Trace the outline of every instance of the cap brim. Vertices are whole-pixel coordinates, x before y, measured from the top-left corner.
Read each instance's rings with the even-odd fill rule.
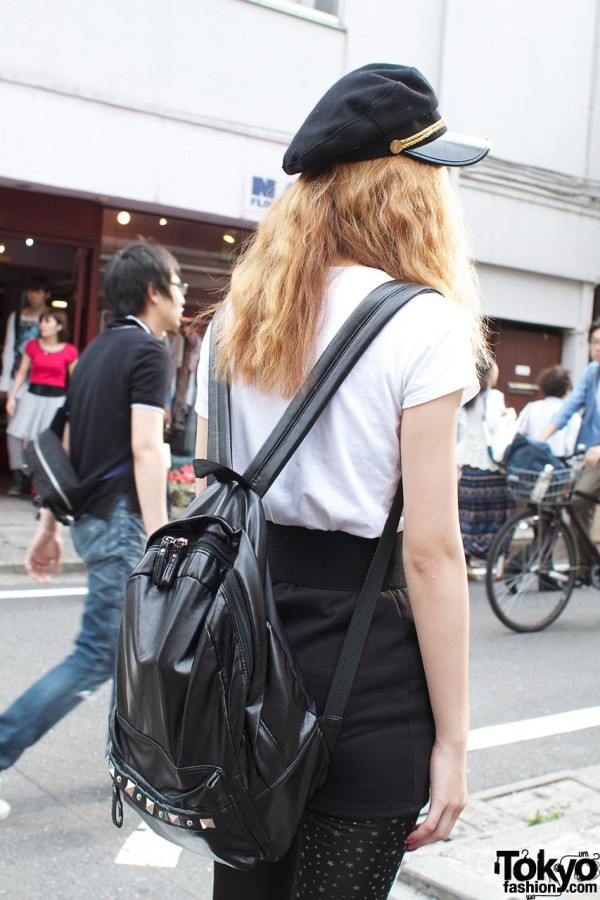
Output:
[[[447,132],[438,138],[428,143],[415,148],[405,149],[403,153],[408,156],[427,163],[442,166],[467,166],[472,165],[480,161],[489,153],[491,146],[488,140],[455,132]]]

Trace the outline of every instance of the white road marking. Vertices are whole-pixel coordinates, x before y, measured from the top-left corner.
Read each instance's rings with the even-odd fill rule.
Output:
[[[141,823],[136,830],[129,836],[116,858],[116,864],[173,868],[177,865],[182,848],[171,843],[153,832],[145,823]]]
[[[535,718],[472,729],[469,733],[467,749],[472,751],[510,744],[600,726],[600,706],[595,706]],[[23,599],[41,597],[85,596],[88,592],[87,587],[73,587],[20,589],[0,591],[0,599]]]
[[[467,749],[470,751],[488,748],[551,736],[600,726],[600,706],[595,706],[529,719],[474,729],[469,732]]]
[[[474,729],[469,732],[468,751],[484,749],[600,726],[600,706],[567,711],[556,714]],[[130,836],[126,841],[115,860],[117,864],[127,865],[167,867],[172,868],[176,866],[182,849],[160,837],[143,822]]]
[[[0,600],[7,599],[26,599],[40,597],[54,597],[77,596],[83,596],[87,595],[88,591],[87,587],[42,588],[5,590],[0,592]]]

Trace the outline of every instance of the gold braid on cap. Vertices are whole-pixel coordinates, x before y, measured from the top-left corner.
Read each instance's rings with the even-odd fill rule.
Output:
[[[431,136],[446,126],[445,120],[441,119],[440,120],[424,129],[418,133],[410,137],[403,139],[396,139],[391,142],[389,149],[394,154],[398,154]]]

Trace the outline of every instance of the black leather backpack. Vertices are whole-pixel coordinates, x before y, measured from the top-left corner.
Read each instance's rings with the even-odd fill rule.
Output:
[[[231,470],[228,388],[211,380],[209,391],[209,454],[214,461],[195,461],[196,476],[210,475],[213,481],[179,519],[152,534],[144,557],[131,576],[127,586],[117,658],[116,701],[110,720],[109,767],[113,783],[113,821],[120,827],[123,819],[123,797],[161,836],[235,867],[248,869],[259,860],[278,861],[288,850],[310,797],[326,778],[329,755],[342,723],[342,717],[396,537],[403,497],[399,489],[353,615],[322,716],[307,693],[275,607],[268,567],[266,526],[261,499],[368,344],[400,307],[426,287],[388,282],[370,294],[358,307],[319,360],[304,389],[296,397],[243,476]]]

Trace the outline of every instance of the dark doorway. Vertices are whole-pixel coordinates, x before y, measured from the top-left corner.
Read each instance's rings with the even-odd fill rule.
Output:
[[[562,331],[548,329],[516,323],[496,320],[490,322],[491,333],[490,341],[499,369],[499,381],[497,387],[504,393],[507,406],[515,408],[518,413],[531,400],[541,398],[537,383],[537,377],[544,368],[561,363],[563,336]]]

